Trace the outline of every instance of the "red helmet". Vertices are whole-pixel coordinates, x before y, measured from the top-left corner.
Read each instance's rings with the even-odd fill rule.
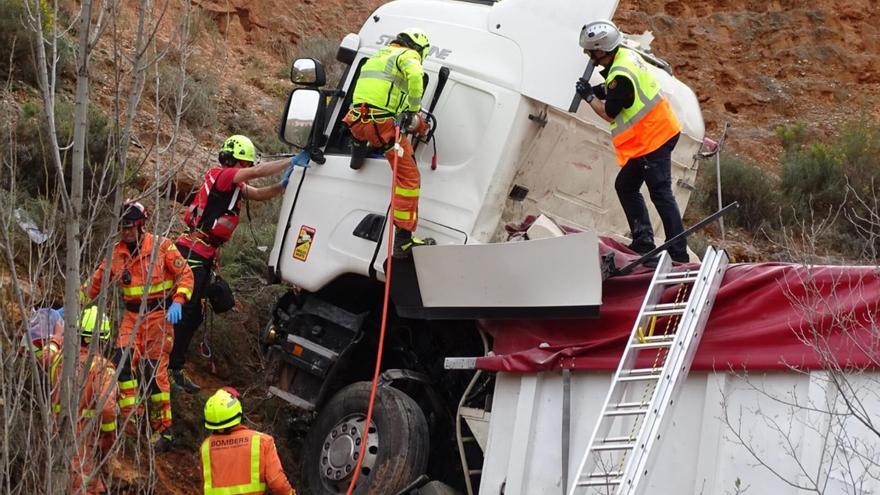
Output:
[[[121,227],[143,226],[148,217],[146,210],[142,204],[138,202],[130,200],[127,200],[124,204],[122,210]]]

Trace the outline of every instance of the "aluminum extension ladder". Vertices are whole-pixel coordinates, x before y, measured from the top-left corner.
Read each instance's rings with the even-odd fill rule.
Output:
[[[662,254],[611,385],[582,461],[569,491],[569,495],[633,495],[638,493],[639,483],[649,471],[651,447],[660,439],[664,416],[671,408],[688,373],[728,262],[728,255],[723,251],[709,247],[698,271],[673,272],[667,251]],[[670,293],[675,294],[675,302],[668,302]],[[659,335],[658,326],[667,328]]]

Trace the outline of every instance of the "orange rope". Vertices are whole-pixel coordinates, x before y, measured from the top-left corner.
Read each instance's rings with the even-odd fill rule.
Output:
[[[383,307],[375,369],[372,384],[363,437],[354,473],[346,494],[351,495],[355,488],[360,472],[366,449],[380,372],[386,328],[388,311],[388,305],[390,297],[391,273],[394,237],[394,227],[392,219],[388,229],[388,246],[385,281]],[[396,148],[392,162],[392,173],[391,202],[390,211],[394,212],[394,181],[397,175],[398,157]],[[398,143],[400,132],[399,125],[395,123],[395,147]]]

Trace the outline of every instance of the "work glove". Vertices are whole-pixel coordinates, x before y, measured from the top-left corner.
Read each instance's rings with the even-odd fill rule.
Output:
[[[601,100],[605,100],[607,97],[607,92],[606,87],[604,82],[600,84],[592,87],[593,93],[595,97]]]
[[[579,78],[576,84],[576,91],[579,96],[585,101],[589,102],[595,97],[592,86],[589,83],[589,81],[583,78]]]
[[[166,312],[166,320],[173,325],[177,324],[181,320],[182,316],[182,307],[181,303],[174,302]]]
[[[286,188],[289,182],[290,176],[295,168],[299,166],[303,168],[310,168],[310,154],[305,149],[298,154],[292,157],[289,165],[282,176],[282,177],[278,184],[282,189]]]
[[[399,117],[399,123],[402,129],[406,132],[411,132],[419,125],[420,119],[417,112],[402,112]]]

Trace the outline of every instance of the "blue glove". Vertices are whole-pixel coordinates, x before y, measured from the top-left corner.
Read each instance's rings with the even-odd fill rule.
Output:
[[[300,166],[304,168],[310,168],[310,155],[307,150],[303,150],[291,159],[291,166]]]
[[[290,164],[283,174],[281,179],[278,184],[283,189],[287,187],[291,174],[297,165],[304,168],[310,168],[310,154],[305,149],[298,154],[291,158]]]
[[[182,306],[180,303],[174,302],[166,312],[166,320],[173,325],[177,324],[181,320],[182,316]]]

